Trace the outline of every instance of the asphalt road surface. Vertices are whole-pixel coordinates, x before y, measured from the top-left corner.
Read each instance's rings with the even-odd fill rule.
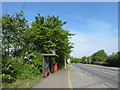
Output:
[[[67,65],[67,69],[65,69],[59,70],[54,73],[46,78],[44,78],[38,83],[34,86],[31,88],[118,88],[118,70],[117,68],[113,68],[98,66],[83,64],[78,64],[72,63],[74,64],[69,64]]]
[[[83,72],[95,79],[102,83],[109,88],[118,88],[118,82],[120,86],[120,82],[118,80],[118,74],[119,76],[118,69],[116,68],[112,68],[108,67],[98,66],[87,64],[77,64],[73,63],[72,65],[78,68]]]

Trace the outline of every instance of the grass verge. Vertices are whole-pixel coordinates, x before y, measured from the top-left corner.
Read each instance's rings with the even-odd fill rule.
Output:
[[[35,77],[30,79],[18,79],[13,83],[2,83],[2,88],[29,88],[34,87],[32,86],[38,83],[38,81],[43,77],[41,76],[37,76],[39,77]]]

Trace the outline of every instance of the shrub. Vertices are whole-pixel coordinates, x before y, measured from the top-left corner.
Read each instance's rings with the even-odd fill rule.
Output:
[[[115,53],[117,54],[113,54],[109,56],[108,55],[106,62],[109,64],[107,65],[114,66],[120,66],[120,62],[119,55],[120,52]]]
[[[11,82],[15,81],[16,77],[17,79],[18,70],[15,68],[19,66],[16,66],[16,64],[17,60],[12,58],[13,57],[6,57],[5,59],[5,56],[2,60],[2,73],[3,73],[2,77],[2,81],[5,82]]]
[[[2,76],[2,80],[3,82],[7,82],[9,83],[13,82],[18,78],[22,78],[20,79],[26,78],[30,78],[35,77],[41,75],[42,71],[42,63],[43,65],[42,61],[42,57],[40,53],[38,52],[34,52],[32,53],[28,53],[27,56],[26,54],[27,58],[17,57],[9,57],[11,56],[7,57],[3,56],[2,65],[2,74],[3,72]]]

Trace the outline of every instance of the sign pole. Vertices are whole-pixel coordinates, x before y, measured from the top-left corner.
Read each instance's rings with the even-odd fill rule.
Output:
[[[65,61],[65,70],[66,68],[66,55],[64,61],[65,59],[64,63]]]

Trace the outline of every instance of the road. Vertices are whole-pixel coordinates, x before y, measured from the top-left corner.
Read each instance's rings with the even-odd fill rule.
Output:
[[[32,87],[33,88],[118,88],[118,73],[117,69],[110,68],[97,66],[90,65],[84,64],[78,64],[72,63],[74,64],[68,64],[66,69],[59,70],[54,73],[46,78],[43,78],[39,83]]]
[[[118,88],[118,73],[119,75],[118,70],[117,68],[113,69],[115,68],[109,68],[101,66],[102,67],[93,65],[85,64],[74,64],[76,63],[72,64],[73,65],[76,67],[78,67],[81,71],[86,73],[87,75],[91,76],[99,81],[105,85],[110,88]]]

